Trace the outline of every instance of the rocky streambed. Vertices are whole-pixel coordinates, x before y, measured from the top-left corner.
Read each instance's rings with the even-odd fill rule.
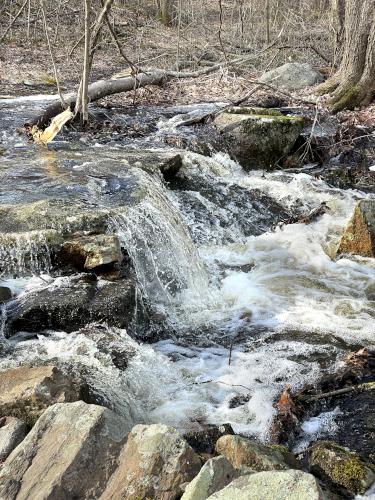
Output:
[[[0,269],[1,330],[0,345],[0,498],[158,498],[162,499],[247,498],[350,498],[368,492],[375,479],[373,400],[374,364],[373,354],[375,211],[370,181],[344,190],[333,173],[350,167],[326,152],[336,140],[337,125],[322,116],[318,127],[310,110],[284,108],[270,111],[244,108],[228,110],[209,125],[199,119],[223,104],[170,108],[141,108],[127,114],[120,110],[97,110],[99,127],[84,135],[68,129],[46,151],[30,144],[14,130],[46,102],[34,99],[1,100]]]

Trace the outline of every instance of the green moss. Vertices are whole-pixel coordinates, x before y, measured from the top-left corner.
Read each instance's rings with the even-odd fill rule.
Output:
[[[334,481],[339,484],[342,485],[350,491],[352,491],[356,493],[360,493],[362,491],[361,486],[361,482],[365,479],[366,475],[365,470],[363,465],[357,457],[354,457],[332,465],[331,476]]]
[[[332,112],[338,112],[345,109],[352,109],[359,104],[359,96],[360,94],[358,85],[354,85],[352,86],[348,86],[343,89],[338,91],[333,98],[332,103]]]
[[[269,116],[275,117],[280,116],[284,116],[278,111],[273,109],[265,108],[242,107],[233,107],[226,110],[225,111],[226,113],[235,114],[246,115]]]
[[[333,442],[325,441],[314,444],[311,456],[311,464],[318,476],[321,471],[335,484],[345,488],[350,492],[356,494],[364,493],[370,484],[368,475],[371,474],[371,470],[363,463],[358,455],[340,446]]]

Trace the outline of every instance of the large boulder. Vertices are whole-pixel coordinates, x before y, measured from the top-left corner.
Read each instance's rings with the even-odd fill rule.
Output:
[[[46,408],[51,405],[58,402],[72,402],[85,398],[87,388],[83,382],[65,374],[61,370],[54,366],[42,366],[38,367],[21,367],[7,370],[0,373],[0,416],[11,416],[18,417],[25,421],[31,427]]]
[[[280,471],[264,472],[243,476],[235,480],[226,487],[218,492],[210,496],[209,499],[216,500],[324,500],[325,498],[316,479],[311,475],[298,470],[289,470],[287,471]]]
[[[206,500],[211,495],[227,486],[238,474],[234,467],[230,464],[226,458],[222,456],[218,456],[207,461],[202,468],[198,475],[194,479],[186,488],[181,500]]]
[[[354,213],[343,234],[338,249],[338,254],[346,254],[350,253],[366,257],[375,257],[375,200],[368,199],[366,200],[361,200],[355,208]]]
[[[6,328],[6,335],[10,336],[19,331],[36,332],[47,329],[54,329],[69,332],[75,331],[94,321],[103,321],[112,326],[123,328],[130,328],[135,316],[137,296],[134,278],[126,278],[115,281],[97,280],[95,275],[85,274],[83,275],[63,278],[42,289],[31,292],[10,303],[8,307],[8,320]]]
[[[257,108],[233,107],[227,109],[215,119],[215,125],[220,130],[227,142],[231,153],[239,162],[245,170],[252,170],[261,168],[270,169],[274,168],[279,160],[290,152],[302,130],[304,123],[302,117],[284,116],[279,111]]]
[[[103,500],[118,500],[122,499],[133,500],[152,498],[156,498],[160,500],[174,500],[181,497],[181,487],[184,483],[189,482],[197,475],[201,467],[201,462],[198,456],[175,429],[161,424],[154,425],[138,425],[133,428],[119,458],[118,467],[112,476],[101,498]]]
[[[0,463],[4,461],[9,455],[24,438],[26,434],[26,424],[21,420],[17,418],[13,417],[2,417],[0,420]]]
[[[236,469],[249,469],[255,471],[278,470],[286,470],[292,468],[297,468],[297,463],[294,456],[284,447],[279,445],[273,445],[269,446],[260,444],[246,438],[236,435],[227,435],[222,437],[217,441],[216,448],[217,453],[225,456]]]
[[[309,453],[309,465],[312,472],[319,477],[326,481],[334,487],[339,489],[343,488],[352,495],[359,494],[364,494],[367,490],[375,481],[375,468],[371,468],[362,461],[357,453],[353,452],[330,441],[319,441],[313,444]]]
[[[24,500],[34,498],[47,500],[80,499],[99,498],[116,466],[116,459],[124,443],[130,427],[126,419],[105,408],[80,402],[66,404],[56,404],[47,409],[24,440],[10,455],[5,462],[0,472],[0,499],[5,500]]]
[[[323,77],[322,74],[312,68],[310,64],[306,63],[287,63],[277,68],[269,71],[262,75],[260,79],[261,82],[268,83],[287,90],[292,91],[299,90],[306,87],[312,86],[323,81]]]

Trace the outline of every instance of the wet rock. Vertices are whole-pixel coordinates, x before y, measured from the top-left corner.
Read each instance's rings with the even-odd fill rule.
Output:
[[[280,471],[264,472],[243,476],[235,480],[222,490],[210,496],[209,499],[216,500],[310,500],[324,500],[325,498],[316,479],[311,475],[298,470],[289,470],[287,471]]]
[[[101,233],[105,233],[107,226],[107,215],[105,210],[98,210],[97,207],[91,207],[82,201],[75,199],[48,199],[22,205],[1,205],[0,210],[0,233],[17,233],[33,231],[54,230],[58,232],[57,235],[53,232],[49,233],[50,239],[59,234],[71,234],[76,232],[89,231]]]
[[[236,471],[224,456],[218,456],[207,461],[202,468],[199,473],[186,488],[181,500],[206,500],[211,495],[227,486],[238,474]]]
[[[303,128],[303,119],[299,117],[285,116],[277,111],[266,109],[233,107],[220,114],[215,120],[215,125],[227,140],[231,154],[238,160],[245,170],[249,170],[262,168],[271,169],[275,167],[278,161],[290,152]]]
[[[260,77],[260,81],[291,91],[298,90],[314,85],[323,81],[323,77],[322,74],[315,70],[307,63],[287,63],[277,68],[269,71]]]
[[[79,236],[65,241],[59,253],[59,260],[64,262],[71,263],[78,269],[83,269],[90,270],[105,266],[120,264],[123,258],[120,243],[118,237],[114,235],[102,234],[97,235]]]
[[[0,497],[4,500],[39,498],[51,500],[73,498],[99,498],[114,470],[117,457],[123,445],[130,427],[126,419],[105,408],[80,402],[53,405],[44,412],[28,435],[6,460],[0,472]]]
[[[12,298],[12,294],[11,289],[5,286],[0,286],[0,304],[4,303],[11,299]]]
[[[101,498],[103,500],[113,500],[123,498],[134,500],[142,498],[157,498],[161,500],[173,500],[181,497],[181,485],[192,480],[198,473],[201,467],[200,459],[175,429],[161,424],[155,425],[137,425],[132,430],[118,460],[118,468],[112,476]]]
[[[330,441],[318,441],[312,447],[309,453],[309,465],[312,472],[319,477],[329,483],[337,489],[343,488],[352,494],[363,494],[375,482],[375,470],[366,465],[357,454]]]
[[[4,461],[9,455],[21,442],[24,438],[26,434],[26,424],[21,420],[17,418],[13,417],[2,417],[0,420],[0,463]]]
[[[339,245],[337,254],[345,254],[350,253],[367,257],[375,257],[375,200],[361,200],[355,208],[354,213],[346,228]]]
[[[12,416],[17,417],[25,421],[28,426],[32,426],[46,408],[58,402],[72,402],[85,398],[86,388],[85,384],[71,376],[64,374],[61,370],[54,366],[42,366],[38,367],[21,367],[7,370],[0,373],[0,416]]]
[[[183,437],[188,443],[197,453],[214,454],[217,440],[222,436],[227,435],[233,435],[234,432],[230,424],[225,424],[218,426],[209,424],[205,425],[203,429],[197,431],[193,431],[186,433]]]
[[[97,347],[100,352],[109,355],[115,367],[121,370],[125,370],[128,366],[131,359],[137,354],[137,350],[134,344],[134,341],[131,341],[129,336],[124,333],[124,331],[113,328],[109,328],[104,325],[97,324],[93,324],[87,326],[79,331],[78,333],[94,340]]]
[[[277,445],[266,446],[237,435],[227,435],[222,437],[217,441],[216,448],[217,453],[225,456],[236,469],[250,469],[254,471],[277,470],[285,470],[298,467],[295,457],[283,446]]]
[[[31,292],[10,304],[8,310],[8,322],[6,326],[6,335],[10,336],[19,331],[35,332],[46,329],[54,329],[69,332],[75,331],[94,321],[105,322],[109,325],[121,328],[130,328],[135,316],[137,295],[135,282],[133,278],[125,278],[112,282],[104,280],[97,280],[95,275],[86,275],[62,278],[43,289]]]

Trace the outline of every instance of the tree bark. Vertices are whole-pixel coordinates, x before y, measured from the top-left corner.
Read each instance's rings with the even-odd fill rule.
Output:
[[[375,0],[351,0],[346,2],[345,15],[345,39],[343,56],[340,67],[336,74],[318,89],[322,93],[332,93],[331,105],[334,112],[345,109],[352,109],[358,106],[370,104],[375,95]]]
[[[89,100],[88,95],[88,89],[91,69],[90,64],[90,18],[91,0],[85,0],[85,37],[84,60],[84,65],[82,79],[82,110],[81,115],[82,123],[85,124],[88,122],[88,104]]]
[[[171,26],[173,22],[173,0],[160,0],[159,5],[159,16],[161,21],[164,26]]]
[[[334,63],[340,60],[342,55],[342,50],[344,38],[345,18],[345,4],[346,0],[332,0],[331,9],[331,13],[332,23],[334,31],[334,38],[335,36],[334,45]]]

